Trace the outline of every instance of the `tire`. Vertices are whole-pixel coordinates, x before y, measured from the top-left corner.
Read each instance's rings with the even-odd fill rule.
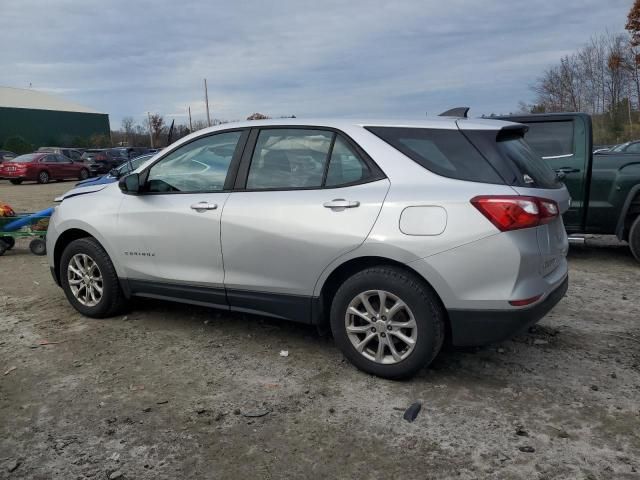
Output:
[[[441,349],[445,334],[445,311],[436,294],[415,275],[400,268],[389,266],[379,266],[365,269],[348,278],[340,287],[333,298],[330,315],[331,327],[336,344],[345,356],[358,368],[368,373],[390,379],[398,379],[410,377],[431,363]],[[349,315],[348,310],[352,306],[362,313],[366,308],[361,300],[362,296],[366,297],[372,310],[380,314],[380,304],[382,295],[386,296],[385,307],[391,311],[399,299],[404,305],[390,319],[378,314],[379,321],[373,323],[363,319],[363,315]],[[362,353],[357,350],[355,343],[362,341],[371,335],[371,339],[365,346]],[[388,342],[382,349],[383,355],[382,362],[370,357],[377,355],[381,343]],[[412,346],[400,339],[400,334],[415,341]],[[398,324],[410,326],[413,322],[415,329],[398,328]],[[388,340],[394,343],[393,347],[398,357],[394,356]],[[347,323],[350,323],[351,333],[347,332]],[[361,329],[356,334],[352,331],[356,329]]]
[[[41,184],[45,184],[49,183],[50,179],[49,173],[47,171],[43,170],[38,173],[37,182]]]
[[[4,242],[4,243],[6,246],[6,250],[8,250],[12,249],[15,245],[15,239],[12,237],[6,236],[2,236],[1,238],[0,236],[0,241]]]
[[[83,168],[83,169],[80,170],[79,179],[82,180],[86,180],[88,177],[89,179],[89,172],[88,170]]]
[[[35,255],[42,256],[46,255],[46,243],[44,239],[40,238],[35,238],[30,242],[29,247],[30,251]]]
[[[628,241],[631,251],[634,256],[636,260],[640,262],[640,214],[633,222],[629,232]]]
[[[126,304],[126,300],[123,293],[114,267],[108,255],[101,245],[94,238],[81,238],[70,243],[64,250],[61,257],[59,276],[62,287],[68,300],[77,311],[86,316],[94,318],[104,318],[113,316],[123,310]],[[78,290],[79,299],[70,286],[70,275],[73,281],[77,281],[77,276],[69,268],[69,264],[74,261],[73,267],[78,271],[74,258],[82,265],[82,256],[87,257],[97,266],[97,273],[101,279],[102,294],[95,304],[81,301],[83,296],[82,289]],[[96,277],[96,271],[91,267],[92,277]],[[86,287],[84,293],[85,301],[88,295]],[[90,265],[89,261],[84,265]]]
[[[14,179],[10,180],[10,183],[14,185],[19,185],[23,183],[23,180],[21,179]]]
[[[3,240],[0,240],[0,256],[4,255],[4,253],[8,250],[7,245]]]

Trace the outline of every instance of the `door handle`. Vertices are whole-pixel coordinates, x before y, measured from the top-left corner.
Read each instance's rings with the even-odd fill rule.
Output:
[[[342,210],[348,208],[355,208],[360,206],[360,201],[348,201],[344,199],[335,199],[324,203],[323,205],[325,208],[338,209]]]
[[[218,208],[217,204],[210,203],[205,201],[203,201],[191,205],[190,208],[197,211],[198,212],[203,212],[207,210],[214,210]]]
[[[562,167],[555,170],[556,175],[558,179],[558,180],[563,181],[566,177],[567,174],[572,173],[579,173],[580,171],[579,169],[568,167]]]
[[[555,170],[556,173],[561,173],[567,175],[565,174],[572,173],[579,173],[580,171],[579,169],[568,167],[562,167]]]

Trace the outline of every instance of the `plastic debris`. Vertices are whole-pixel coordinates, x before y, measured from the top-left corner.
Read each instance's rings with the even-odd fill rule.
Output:
[[[421,401],[416,401],[418,402],[415,402],[406,409],[404,414],[403,417],[406,421],[411,422],[415,420],[421,409],[422,405]]]
[[[289,354],[288,350],[281,350],[279,354],[282,357],[288,357],[289,355]]]

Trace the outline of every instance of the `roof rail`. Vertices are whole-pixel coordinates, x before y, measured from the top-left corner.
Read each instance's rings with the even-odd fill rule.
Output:
[[[468,107],[456,107],[439,114],[439,116],[448,117],[468,118],[468,112],[470,108]]]

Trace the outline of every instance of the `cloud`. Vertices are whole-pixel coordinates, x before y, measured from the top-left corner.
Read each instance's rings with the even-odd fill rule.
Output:
[[[189,105],[195,120],[205,118],[201,79],[207,77],[213,117],[238,120],[257,110],[271,115],[324,116],[400,116],[416,118],[458,105],[471,105],[473,114],[513,111],[519,100],[531,99],[530,85],[545,67],[584,44],[592,34],[622,30],[632,0],[564,0],[558,3],[539,0],[488,0],[474,3],[461,0],[336,1],[312,2],[307,0],[159,2],[155,1],[39,0],[3,1],[0,25],[2,84],[46,90],[110,114],[112,127],[118,127],[123,116],[133,116],[140,122],[148,110],[183,122]]]

